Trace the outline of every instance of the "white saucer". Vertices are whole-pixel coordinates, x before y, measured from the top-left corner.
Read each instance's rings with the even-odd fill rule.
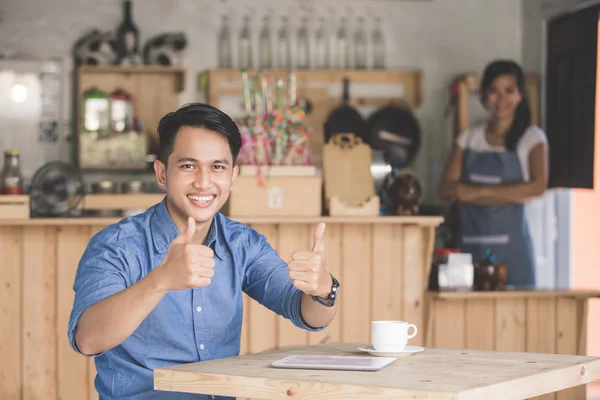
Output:
[[[423,351],[425,348],[418,346],[411,346],[407,345],[404,349],[398,351],[396,350],[376,350],[371,346],[366,346],[357,348],[362,351],[367,352],[374,356],[391,357],[396,357],[405,356],[419,352]]]

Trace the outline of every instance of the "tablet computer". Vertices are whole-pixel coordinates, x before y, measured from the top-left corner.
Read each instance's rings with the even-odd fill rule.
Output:
[[[300,369],[331,370],[366,371],[377,371],[387,366],[395,361],[396,357],[376,357],[354,356],[337,356],[315,355],[291,355],[271,363],[271,366],[277,368]]]

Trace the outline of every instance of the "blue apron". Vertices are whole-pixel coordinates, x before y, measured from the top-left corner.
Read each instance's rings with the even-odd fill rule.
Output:
[[[473,261],[483,261],[486,257],[486,250],[490,249],[495,256],[495,262],[507,262],[507,285],[535,285],[535,268],[532,243],[525,212],[524,204],[484,205],[460,204],[460,243],[461,251],[473,254]],[[478,152],[470,150],[468,144],[464,151],[461,181],[466,184],[477,185],[512,184],[524,182],[523,175],[517,152],[513,151],[504,151],[498,152],[490,151]]]

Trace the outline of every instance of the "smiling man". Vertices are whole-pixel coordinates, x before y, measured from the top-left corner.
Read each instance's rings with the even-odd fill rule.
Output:
[[[241,147],[240,133],[234,121],[218,109],[205,104],[190,104],[164,116],[158,126],[160,146],[159,157],[154,166],[157,180],[168,191],[165,199],[142,214],[126,219],[101,231],[91,239],[79,264],[74,284],[75,298],[68,329],[69,342],[78,353],[94,357],[98,374],[94,383],[101,400],[132,399],[209,399],[202,395],[153,391],[153,370],[158,367],[234,356],[239,354],[244,292],[274,312],[289,319],[299,328],[314,331],[323,329],[335,317],[338,282],[327,270],[325,263],[324,224],[319,224],[314,233],[314,244],[312,250],[302,249],[292,254],[290,263],[284,262],[261,235],[249,227],[231,220],[219,213],[234,186],[238,170],[235,161]]]

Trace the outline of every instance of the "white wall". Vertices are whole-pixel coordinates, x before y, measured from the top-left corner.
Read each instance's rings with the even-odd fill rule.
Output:
[[[499,57],[506,57],[522,61],[522,6],[520,0],[443,0],[421,1],[393,0],[323,0],[319,1],[265,0],[253,1],[231,0],[218,2],[214,0],[133,0],[133,14],[135,22],[141,31],[143,41],[156,34],[168,31],[185,31],[191,43],[184,64],[189,70],[186,89],[181,98],[182,103],[195,100],[196,72],[216,66],[216,34],[222,13],[233,10],[234,21],[239,21],[242,14],[250,10],[258,17],[269,7],[281,14],[298,15],[297,3],[303,3],[307,9],[320,13],[340,15],[350,11],[355,15],[374,15],[383,17],[389,67],[417,67],[423,70],[423,104],[417,111],[424,135],[424,144],[415,169],[426,188],[426,200],[435,200],[435,190],[447,153],[450,131],[442,116],[448,100],[449,86],[454,76],[469,71],[480,71],[489,60]],[[21,0],[5,2],[2,6],[5,10],[4,20],[0,24],[0,51],[15,51],[41,57],[65,57],[70,69],[70,53],[73,42],[90,28],[113,29],[121,21],[121,6],[118,0]],[[70,111],[67,106],[65,118],[70,118]],[[294,27],[298,19],[291,18]],[[64,104],[71,105],[68,97]]]

